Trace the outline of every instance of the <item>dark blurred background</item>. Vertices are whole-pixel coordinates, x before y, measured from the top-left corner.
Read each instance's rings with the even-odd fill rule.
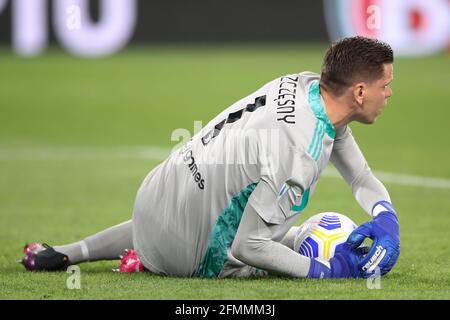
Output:
[[[450,42],[450,0],[398,0],[394,1],[378,0],[334,0],[312,1],[286,0],[198,0],[192,1],[178,0],[0,0],[0,45],[12,47],[16,53],[33,56],[45,50],[49,44],[59,44],[76,55],[89,56],[101,56],[113,53],[130,44],[193,43],[235,43],[326,42],[350,35],[358,34],[380,38],[388,42],[395,48],[398,55],[423,55],[446,50]]]

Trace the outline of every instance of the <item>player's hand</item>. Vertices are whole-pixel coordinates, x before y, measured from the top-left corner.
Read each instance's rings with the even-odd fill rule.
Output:
[[[365,258],[368,251],[368,247],[351,248],[346,242],[327,263],[323,261],[315,258],[311,259],[311,264],[308,276],[310,278],[358,278],[363,277],[363,273],[360,270],[360,264]]]
[[[375,206],[380,205],[386,210],[378,214],[372,221],[364,223],[353,231],[348,238],[347,243],[351,248],[356,248],[360,246],[366,237],[373,239],[373,243],[367,255],[359,264],[360,273],[364,277],[368,277],[375,273],[377,268],[379,268],[381,275],[388,273],[395,264],[400,253],[400,243],[398,219],[394,209],[390,203],[386,201],[379,201]]]

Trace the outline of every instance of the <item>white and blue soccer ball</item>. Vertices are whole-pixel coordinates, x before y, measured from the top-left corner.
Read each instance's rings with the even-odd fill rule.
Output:
[[[325,212],[314,215],[303,223],[297,231],[294,240],[294,250],[303,255],[310,257],[318,258],[322,260],[328,260],[332,258],[337,250],[345,243],[349,235],[357,226],[351,219],[344,215],[333,212]]]

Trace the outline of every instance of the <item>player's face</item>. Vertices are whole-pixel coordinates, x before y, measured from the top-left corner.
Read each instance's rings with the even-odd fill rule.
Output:
[[[368,84],[367,84],[364,96],[363,106],[362,107],[361,122],[370,124],[375,122],[378,117],[381,113],[384,108],[387,104],[387,100],[392,94],[392,90],[390,86],[393,79],[393,63],[383,65],[384,72],[383,77]]]

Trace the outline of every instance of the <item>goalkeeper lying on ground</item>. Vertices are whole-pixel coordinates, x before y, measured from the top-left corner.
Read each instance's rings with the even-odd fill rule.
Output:
[[[133,248],[139,260],[150,272],[174,276],[220,277],[231,275],[236,263],[250,266],[254,269],[295,277],[328,278],[371,276],[377,266],[383,275],[394,266],[400,252],[398,220],[387,190],[370,170],[347,125],[353,121],[369,124],[376,120],[392,93],[389,85],[393,78],[393,51],[387,44],[363,37],[344,38],[326,51],[321,75],[308,72],[284,76],[268,83],[254,93],[242,99],[220,113],[186,144],[148,174],[137,193],[132,219],[75,243],[41,250],[27,249],[23,262],[28,270],[57,270],[66,268],[70,264],[105,259],[116,259],[126,248]],[[348,238],[346,246],[327,262],[302,256],[291,249],[288,232],[307,205],[318,180],[330,159],[351,187],[356,200],[373,219],[357,228]],[[357,249],[367,236],[374,240],[369,252],[365,254]]]

